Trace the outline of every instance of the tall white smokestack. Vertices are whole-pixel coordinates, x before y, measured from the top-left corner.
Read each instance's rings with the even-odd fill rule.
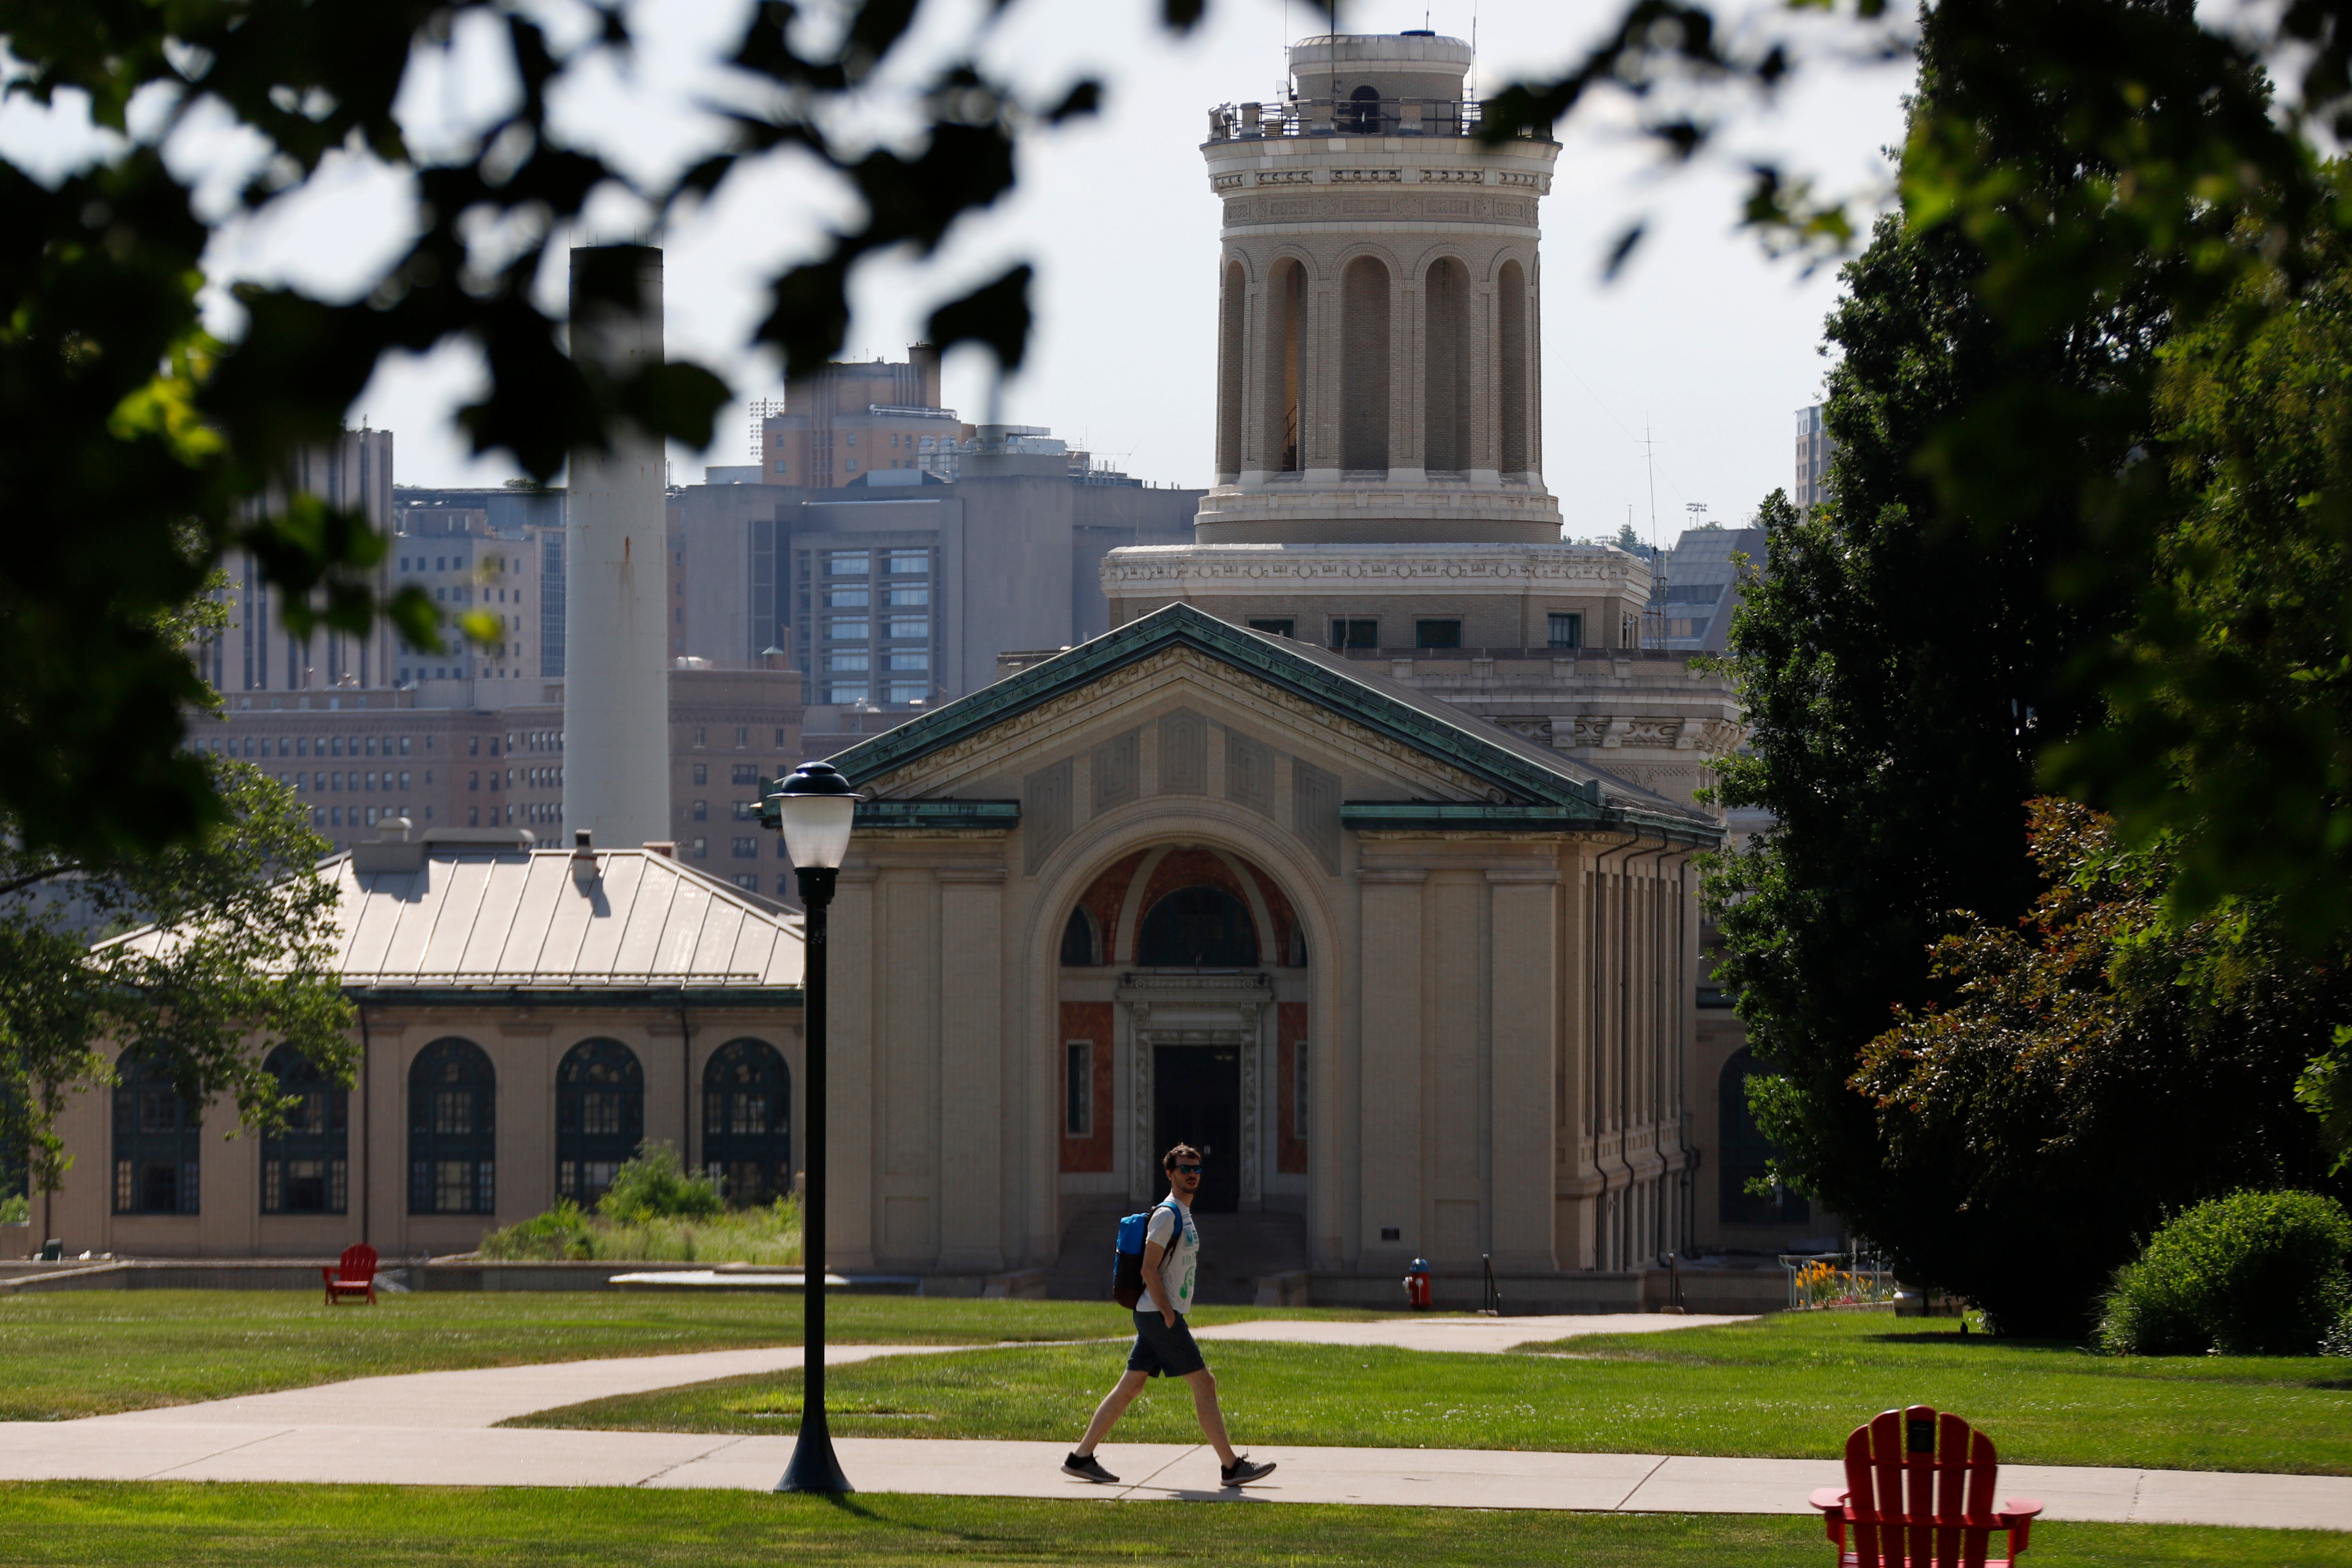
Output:
[[[628,848],[670,837],[665,571],[666,505],[663,444],[625,426],[605,450],[574,449],[568,458],[563,817],[569,831],[591,831],[597,844]],[[577,247],[571,252],[570,352],[600,379],[620,380],[664,361],[662,251],[646,246]]]

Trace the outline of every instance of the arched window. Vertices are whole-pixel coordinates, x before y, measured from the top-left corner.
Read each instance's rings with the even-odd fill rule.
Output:
[[[1507,261],[1498,273],[1496,304],[1496,372],[1499,378],[1497,404],[1498,435],[1498,468],[1505,476],[1522,475],[1530,468],[1528,374],[1528,304],[1524,269],[1517,261]]]
[[[792,1191],[791,1092],[788,1065],[777,1049],[759,1040],[742,1039],[726,1043],[711,1057],[705,1069],[704,1162],[707,1172],[719,1180],[730,1201],[742,1207],[767,1203]]]
[[[1443,258],[1432,265],[1425,280],[1424,305],[1427,321],[1427,353],[1425,361],[1423,467],[1432,473],[1458,473],[1471,468],[1470,385],[1469,279],[1466,269],[1459,259]]]
[[[1264,402],[1265,462],[1276,472],[1298,473],[1304,471],[1302,403],[1303,349],[1307,321],[1307,293],[1304,269],[1297,260],[1286,259],[1276,264],[1269,281],[1265,340],[1266,382]]]
[[[411,1214],[490,1214],[495,1207],[495,1073],[488,1055],[471,1040],[449,1036],[427,1044],[414,1061],[409,1076],[409,1207]]]
[[[1725,1223],[1804,1223],[1810,1217],[1809,1206],[1803,1197],[1776,1186],[1768,1196],[1749,1192],[1748,1184],[1769,1175],[1770,1160],[1777,1148],[1756,1124],[1748,1101],[1747,1082],[1760,1070],[1748,1049],[1743,1047],[1726,1062],[1719,1078],[1719,1216]]]
[[[1336,107],[1335,126],[1343,133],[1375,134],[1381,129],[1382,118],[1379,89],[1374,86],[1367,84],[1355,88],[1348,99]]]
[[[288,1110],[285,1130],[262,1138],[262,1213],[347,1213],[348,1176],[348,1091],[331,1082],[295,1047],[287,1043],[272,1052],[266,1065],[278,1080],[280,1094],[294,1103]]]
[[[625,1044],[609,1039],[593,1039],[575,1045],[562,1061],[557,1071],[557,1194],[586,1207],[594,1205],[609,1188],[618,1167],[635,1154],[644,1140],[644,1079],[639,1061]]]
[[[184,1100],[169,1079],[158,1072],[135,1049],[121,1058],[113,1106],[114,1212],[121,1214],[194,1214],[199,1212],[199,1157],[201,1144],[201,1108]]]
[[[1384,477],[1389,463],[1391,282],[1386,266],[1366,256],[1350,263],[1342,276],[1342,310],[1341,468]]]
[[[1097,963],[1097,954],[1098,950],[1092,918],[1084,906],[1073,909],[1062,936],[1060,962],[1063,967],[1092,967]]]
[[[1247,276],[1239,263],[1226,267],[1221,303],[1217,457],[1220,482],[1231,483],[1237,480],[1244,460],[1242,446]]]
[[[1248,967],[1260,962],[1257,935],[1249,909],[1239,900],[1220,889],[1205,886],[1180,888],[1161,898],[1144,917],[1138,937],[1137,962],[1143,967],[1223,968]]]

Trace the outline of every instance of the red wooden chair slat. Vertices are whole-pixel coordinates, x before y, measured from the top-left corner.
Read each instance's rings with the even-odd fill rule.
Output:
[[[2031,1521],[2043,1506],[2033,1499],[2010,1499],[1995,1509],[1998,1457],[1991,1440],[1958,1416],[1918,1406],[1882,1413],[1849,1435],[1844,1456],[1846,1488],[1817,1490],[1810,1500],[1822,1511],[1828,1538],[1838,1550],[1840,1568],[2008,1568],[2028,1547]],[[1990,1559],[1990,1538],[1995,1530],[2007,1532],[2010,1555]]]
[[[344,1298],[363,1298],[370,1305],[376,1302],[374,1278],[378,1259],[375,1249],[363,1243],[346,1249],[336,1267],[322,1269],[326,1304],[333,1305]]]

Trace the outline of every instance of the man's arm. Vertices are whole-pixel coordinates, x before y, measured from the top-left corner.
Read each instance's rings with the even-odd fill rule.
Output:
[[[1147,1241],[1143,1260],[1144,1278],[1150,1285],[1164,1323],[1171,1328],[1175,1322],[1175,1315],[1166,1298],[1168,1294],[1161,1270],[1169,1249],[1161,1243]]]

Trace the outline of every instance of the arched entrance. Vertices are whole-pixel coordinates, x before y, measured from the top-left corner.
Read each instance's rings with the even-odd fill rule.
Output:
[[[1294,904],[1276,879],[1243,854],[1202,844],[1172,844],[1130,852],[1097,873],[1058,929],[1060,972],[1061,1162],[1066,1190],[1146,1202],[1164,1188],[1159,1162],[1164,1149],[1181,1141],[1204,1149],[1205,1169],[1196,1208],[1203,1214],[1304,1206],[1307,1176],[1306,1103],[1310,1056],[1308,950]]]

